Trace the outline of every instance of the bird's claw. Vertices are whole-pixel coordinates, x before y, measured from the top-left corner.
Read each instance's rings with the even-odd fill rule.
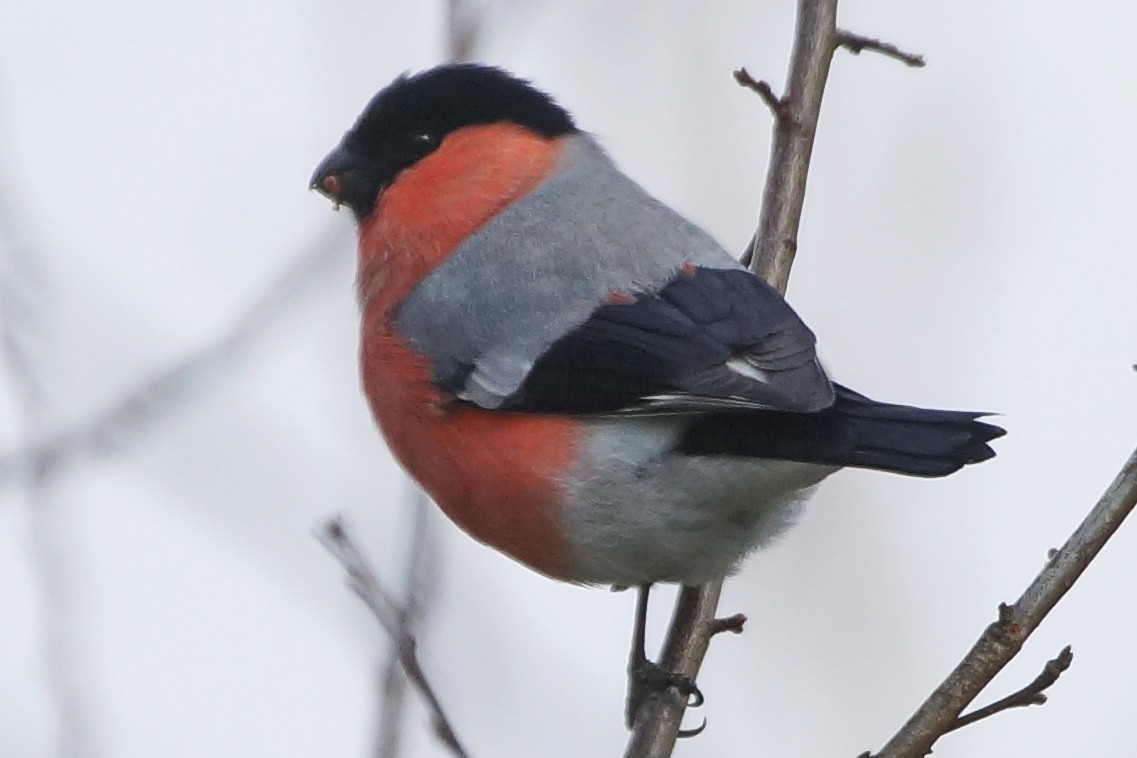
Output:
[[[628,728],[632,728],[640,708],[652,693],[660,693],[672,688],[688,700],[687,708],[696,708],[705,704],[705,697],[692,678],[679,673],[666,670],[654,662],[645,659],[637,662],[629,671],[629,687],[627,715]],[[702,732],[706,726],[706,720],[702,725],[694,729],[679,731],[679,737],[692,737]]]
[[[677,733],[677,738],[689,738],[697,736],[705,730],[707,726],[707,719],[704,717],[700,726],[690,729],[680,729]]]

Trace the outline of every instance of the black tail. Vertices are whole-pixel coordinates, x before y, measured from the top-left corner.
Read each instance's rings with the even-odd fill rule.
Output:
[[[836,384],[836,403],[820,413],[792,413],[768,411],[714,412],[698,420],[687,430],[677,450],[686,455],[725,455],[768,458],[875,469],[924,477],[946,476],[969,464],[985,461],[996,454],[987,443],[1006,434],[1003,428],[976,420],[984,413],[927,409],[876,402]]]

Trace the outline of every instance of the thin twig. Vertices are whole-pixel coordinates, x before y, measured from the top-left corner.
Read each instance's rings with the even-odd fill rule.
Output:
[[[25,409],[31,404],[44,402],[42,368],[37,365],[34,346],[36,328],[42,327],[44,311],[50,312],[53,304],[44,302],[50,295],[42,266],[46,253],[26,221],[31,216],[15,197],[15,190],[23,185],[8,168],[7,155],[0,155],[0,360],[19,396],[19,402]]]
[[[760,217],[756,233],[743,258],[760,276],[784,294],[797,248],[797,241],[809,167],[825,84],[836,43],[836,0],[799,0],[797,28],[790,70],[781,100],[788,115],[776,122]]]
[[[430,527],[430,501],[422,490],[408,482],[414,519],[405,584],[404,604],[401,610],[401,623],[405,634],[414,635],[426,611],[433,588],[433,559],[437,549]],[[402,728],[407,680],[398,646],[394,645],[384,667],[379,708],[379,730],[375,748],[375,758],[397,758],[402,748]],[[448,0],[446,30],[449,60],[458,62],[472,60],[485,20],[485,11],[467,0]]]
[[[761,98],[771,111],[777,121],[787,118],[787,109],[784,102],[774,92],[767,81],[754,79],[744,66],[733,73],[736,83],[753,91]]]
[[[319,533],[320,540],[341,564],[348,576],[348,586],[368,607],[393,642],[406,675],[422,696],[431,714],[435,732],[440,741],[457,757],[468,758],[418,660],[415,639],[404,627],[402,613],[367,561],[363,554],[350,538],[339,517],[328,520]]]
[[[1025,641],[1075,582],[1137,504],[1137,450],[1127,461],[1096,505],[1013,606],[1002,606],[999,620],[989,626],[965,657],[875,758],[921,758],[929,753],[939,737],[954,728],[961,713],[1021,649]]]
[[[760,276],[784,294],[797,245],[796,241],[804,200],[807,175],[825,84],[836,43],[836,0],[799,0],[794,44],[784,97],[780,97],[758,229],[743,259]],[[712,637],[721,629],[716,623],[716,609],[722,586],[721,579],[698,587],[682,587],[659,664],[666,669],[695,679]],[[687,703],[665,693],[646,702],[640,710],[625,756],[629,758],[661,758],[672,754]]]
[[[449,0],[447,7],[447,44],[450,60],[459,62],[472,60],[484,22],[484,13],[480,13],[474,8],[475,4],[464,0]]]
[[[748,619],[746,615],[741,613],[737,613],[731,616],[715,619],[710,632],[714,635],[729,632],[733,634],[741,634],[744,630],[744,626]]]
[[[697,587],[681,587],[672,621],[659,663],[664,670],[695,678],[714,634],[715,613],[722,586],[721,581]],[[661,691],[651,693],[639,709],[630,740],[625,754],[626,758],[653,758],[671,756],[688,701],[671,688]]]
[[[95,670],[89,653],[90,631],[83,604],[89,593],[89,579],[76,552],[82,536],[69,501],[52,485],[50,468],[25,469],[21,498],[11,498],[26,508],[29,565],[35,584],[39,652],[51,714],[55,754],[85,758],[103,755],[102,702],[98,699]],[[47,379],[51,374],[49,357],[51,313],[59,307],[42,264],[52,255],[28,220],[33,217],[21,201],[19,190],[25,186],[9,165],[9,149],[0,151],[0,383],[11,390],[11,436],[22,445],[30,444],[48,428],[54,409]]]
[[[922,55],[909,53],[903,51],[894,45],[880,40],[855,34],[845,30],[837,30],[837,45],[846,49],[855,55],[859,55],[862,51],[868,50],[902,62],[911,67],[924,67],[926,63]]]
[[[434,582],[433,566],[437,547],[431,527],[431,503],[422,490],[408,483],[409,498],[414,520],[411,535],[400,622],[406,634],[417,634],[433,596]],[[400,754],[402,739],[402,727],[407,679],[403,670],[398,648],[394,645],[385,665],[382,680],[379,733],[375,754],[376,758],[395,758]]]
[[[1013,708],[1044,704],[1048,701],[1044,691],[1057,682],[1062,673],[1070,667],[1073,659],[1072,648],[1066,645],[1057,657],[1047,662],[1042,671],[1032,682],[1018,691],[993,703],[961,716],[949,727],[948,732],[959,729],[1006,710]]]

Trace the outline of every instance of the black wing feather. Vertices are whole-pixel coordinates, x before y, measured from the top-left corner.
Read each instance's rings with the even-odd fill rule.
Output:
[[[698,268],[689,273],[681,273],[657,294],[644,294],[631,303],[600,306],[585,323],[555,343],[535,364],[521,388],[503,408],[522,411],[557,413],[671,412],[731,407],[814,412],[833,403],[833,390],[817,361],[814,336],[777,292],[747,271]],[[742,373],[727,364],[732,359],[743,361],[750,368]]]

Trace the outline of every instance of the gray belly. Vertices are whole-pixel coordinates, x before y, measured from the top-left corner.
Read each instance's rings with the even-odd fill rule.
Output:
[[[678,415],[592,421],[578,463],[569,480],[565,525],[581,582],[627,586],[652,582],[699,583],[731,574],[747,554],[773,540],[795,522],[804,503],[819,482],[837,468],[796,462],[730,457],[692,457],[670,453],[685,423]]]

